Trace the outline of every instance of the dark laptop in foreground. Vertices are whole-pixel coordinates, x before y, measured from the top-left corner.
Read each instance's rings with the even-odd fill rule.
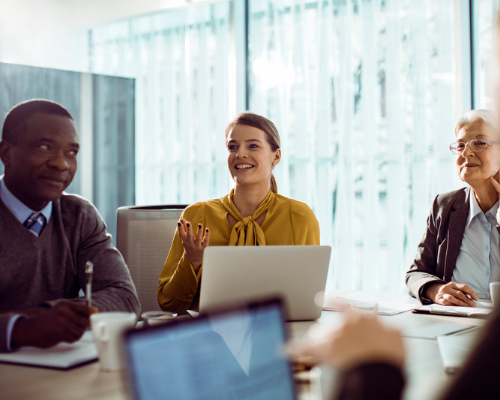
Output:
[[[131,330],[125,334],[125,351],[129,366],[129,381],[134,399],[142,400],[174,399],[179,400],[223,400],[227,399],[264,400],[292,400],[296,398],[291,366],[284,353],[284,347],[287,337],[284,322],[285,318],[281,299],[271,299],[202,314],[197,319],[183,319],[141,330]]]
[[[214,246],[205,248],[204,254],[200,296],[200,312],[202,313],[214,307],[243,303],[252,299],[261,297],[278,296],[284,299],[288,317],[290,321],[318,319],[321,314],[321,309],[315,303],[314,298],[317,293],[325,290],[331,252],[331,246]]]

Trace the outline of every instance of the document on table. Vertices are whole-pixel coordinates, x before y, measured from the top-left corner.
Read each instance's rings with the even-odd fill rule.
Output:
[[[408,295],[389,293],[385,293],[366,291],[355,291],[355,292],[337,297],[325,297],[322,309],[328,311],[337,311],[342,310],[342,305],[348,304],[355,308],[364,309],[377,304],[379,315],[394,315],[412,310],[419,306],[420,302]]]
[[[439,336],[445,336],[454,334],[460,332],[467,331],[473,329],[477,329],[476,326],[453,323],[441,322],[437,323],[434,323],[419,327],[411,327],[403,330],[402,335],[405,337],[425,339],[435,339]]]
[[[468,357],[476,342],[478,337],[479,330],[475,330],[463,334],[455,335],[439,336],[437,339],[440,353],[443,363],[446,372],[453,373],[458,372],[462,367],[467,357]]]
[[[486,318],[491,312],[493,308],[471,307],[450,306],[446,306],[434,304],[423,306],[415,308],[414,312],[419,313],[423,313],[441,315],[456,316],[467,317],[482,318]]]
[[[87,331],[80,340],[74,343],[61,343],[51,348],[43,349],[32,347],[24,347],[16,351],[9,353],[0,353],[0,362],[58,369],[69,369],[97,360],[98,356],[97,349],[93,339],[91,331]]]
[[[492,301],[487,299],[482,299],[481,297],[478,301],[474,301],[476,302],[476,307],[483,308],[488,308],[492,309],[494,307]]]

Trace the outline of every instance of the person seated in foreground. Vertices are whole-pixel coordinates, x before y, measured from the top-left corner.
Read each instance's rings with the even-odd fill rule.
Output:
[[[434,199],[428,219],[426,231],[418,247],[417,254],[412,266],[406,275],[406,282],[410,295],[419,299],[423,304],[436,303],[449,306],[476,306],[475,302],[480,298],[490,299],[489,283],[500,281],[500,245],[499,241],[500,217],[498,210],[500,191],[499,179],[500,161],[500,135],[495,114],[487,110],[474,110],[466,113],[458,122],[455,128],[456,142],[450,145],[450,149],[456,156],[457,175],[470,186],[455,191],[439,195]]]
[[[273,123],[266,118],[250,112],[244,112],[236,117],[228,126],[225,131],[228,154],[228,168],[235,185],[231,193],[222,198],[193,204],[186,208],[181,216],[166,262],[159,278],[158,303],[163,310],[184,313],[189,309],[198,310],[200,283],[202,274],[203,252],[208,245],[215,246],[319,245],[320,237],[318,221],[310,208],[305,204],[277,194],[277,186],[272,171],[281,160],[280,138],[277,130]]]
[[[120,253],[113,247],[111,238],[100,215],[91,203],[79,196],[64,193],[77,171],[78,137],[74,120],[68,111],[57,103],[41,99],[32,99],[14,106],[5,117],[0,145],[0,157],[6,171],[0,179],[0,351],[8,351],[23,346],[49,347],[61,342],[73,342],[79,339],[89,326],[89,315],[97,310],[88,308],[85,297],[78,297],[80,289],[86,286],[85,263],[90,260],[93,264],[92,304],[100,311],[122,311],[139,312],[139,301],[127,267]]]
[[[383,325],[376,316],[357,313],[351,310],[347,310],[344,323],[338,329],[330,330],[316,326],[312,327],[310,337],[289,344],[288,349],[290,356],[313,364],[320,363],[328,364],[339,372],[335,396],[336,400],[365,400],[373,399],[398,400],[402,398],[406,379],[403,371],[405,360],[405,350],[401,334],[397,329]],[[498,391],[496,377],[500,376],[500,365],[498,361],[500,354],[498,339],[500,332],[500,308],[497,308],[483,329],[463,368],[444,390],[438,398],[442,400],[456,400],[485,399],[494,398]]]

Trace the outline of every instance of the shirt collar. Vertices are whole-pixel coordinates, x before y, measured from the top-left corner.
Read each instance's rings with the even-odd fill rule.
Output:
[[[470,226],[471,223],[474,218],[475,217],[481,213],[482,213],[482,211],[478,203],[474,192],[472,191],[471,190],[470,201],[470,208],[468,222],[467,226]],[[493,207],[488,211],[485,213],[485,217],[487,217],[486,214],[491,214],[496,220],[496,214],[499,206],[499,202],[497,201]]]
[[[0,178],[0,198],[12,214],[23,224],[26,220],[34,211],[29,208],[10,192],[6,185],[4,181],[4,178],[3,174]],[[40,212],[45,216],[47,223],[49,220],[51,215],[52,209],[52,202],[50,202]]]
[[[496,221],[496,216],[499,205],[499,204],[498,200],[495,204],[486,214],[490,214],[493,218],[494,221]]]

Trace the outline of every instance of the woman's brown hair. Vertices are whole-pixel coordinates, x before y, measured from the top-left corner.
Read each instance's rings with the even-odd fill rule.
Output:
[[[280,148],[280,139],[278,131],[274,124],[266,118],[257,114],[247,111],[237,115],[232,122],[229,123],[225,131],[226,141],[229,134],[235,126],[239,124],[254,127],[264,132],[273,152]],[[274,193],[278,193],[277,184],[273,173],[271,174],[271,189]]]

